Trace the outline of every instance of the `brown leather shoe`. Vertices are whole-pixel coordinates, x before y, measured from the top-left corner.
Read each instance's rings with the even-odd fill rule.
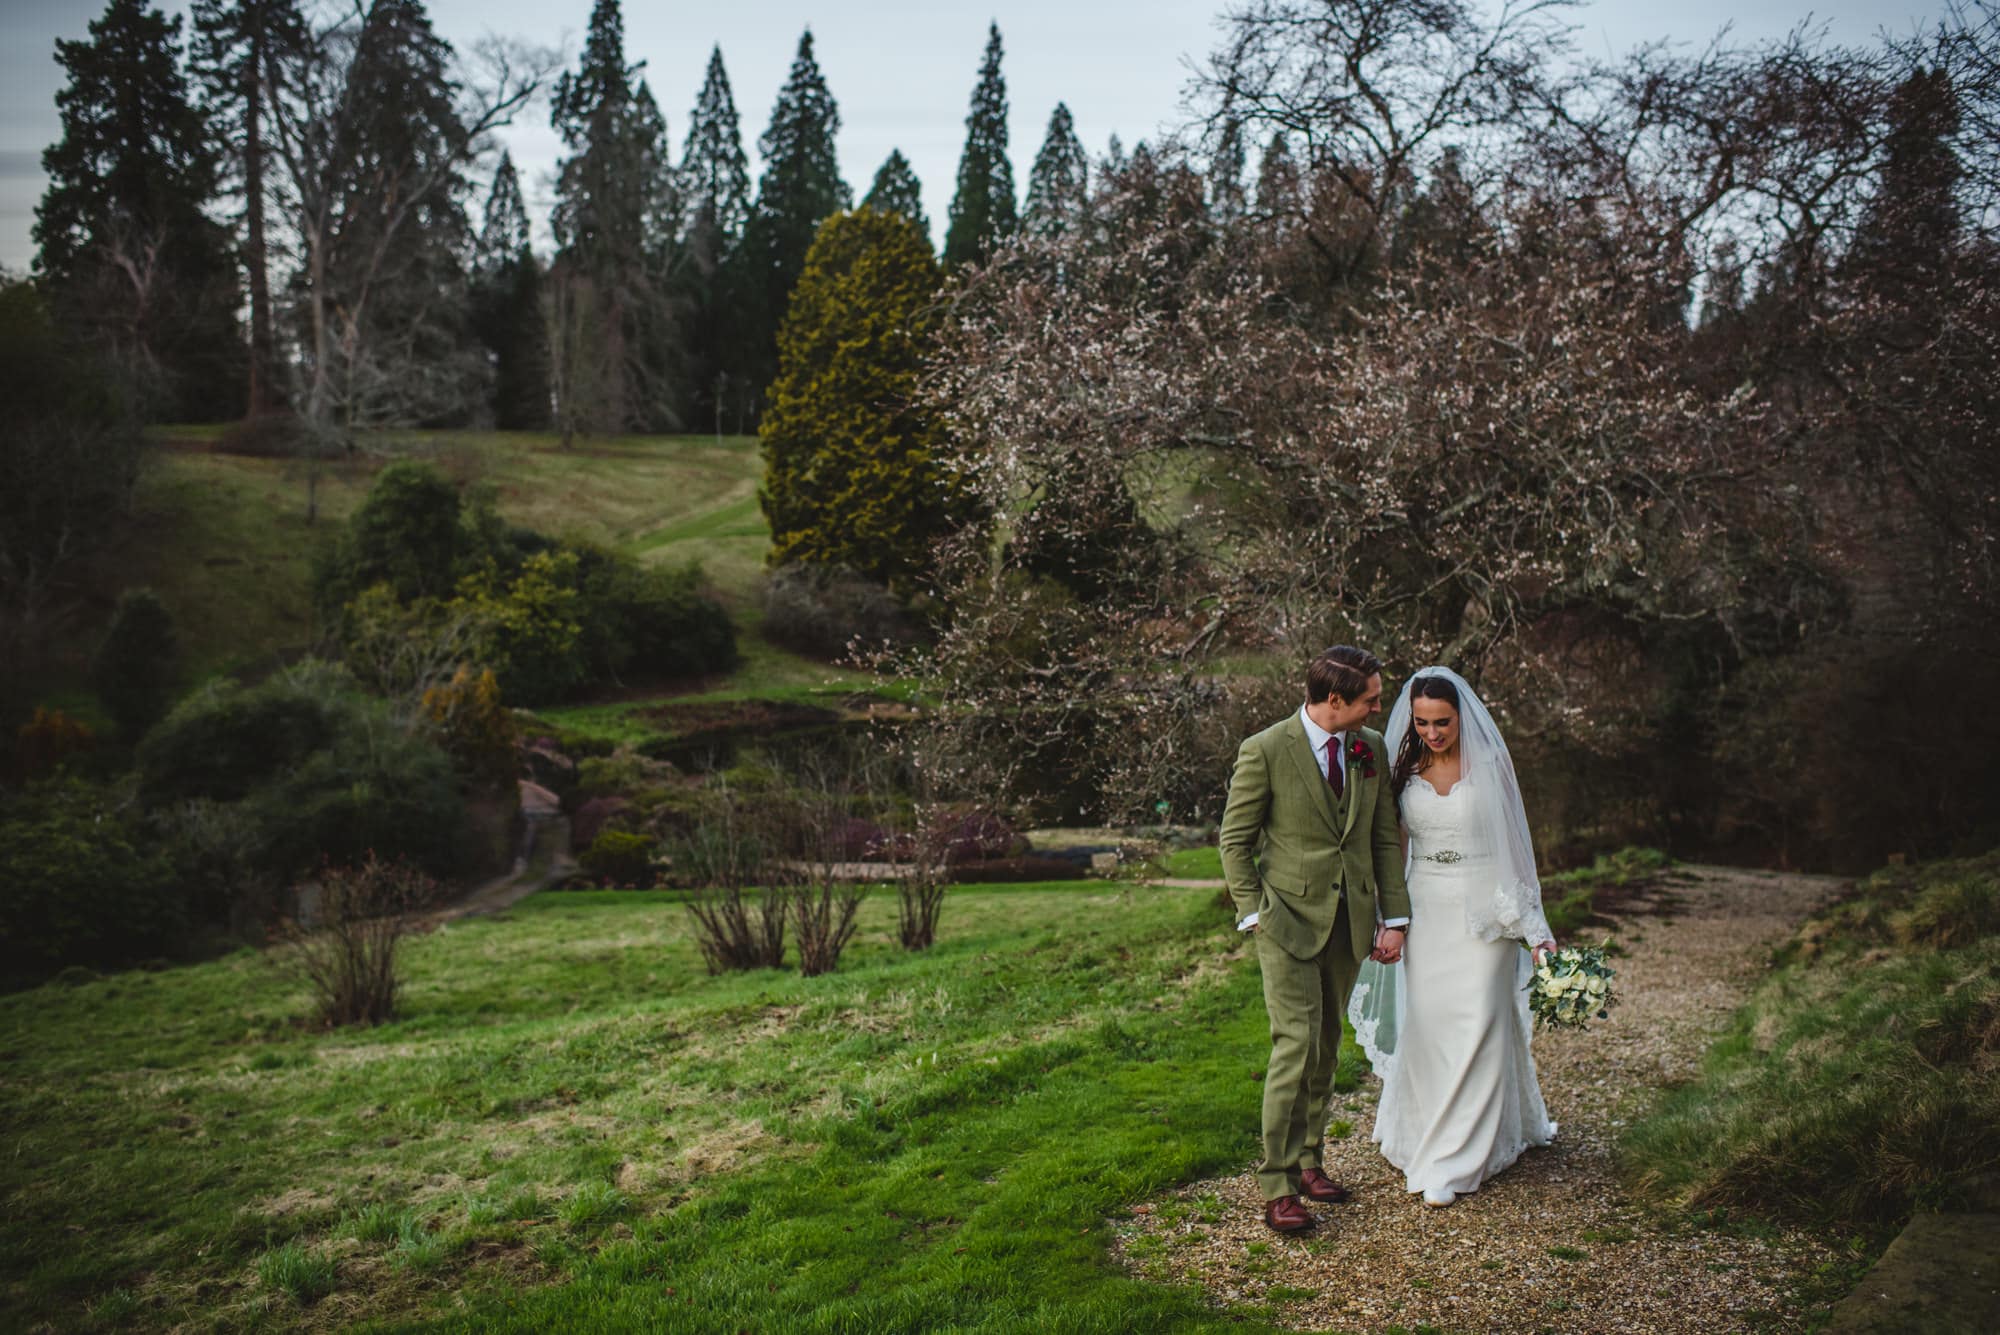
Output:
[[[1330,1179],[1319,1168],[1306,1168],[1301,1173],[1303,1194],[1315,1202],[1332,1204],[1345,1202],[1348,1198],[1347,1190]]]
[[[1295,1233],[1309,1230],[1316,1226],[1316,1220],[1298,1195],[1287,1195],[1268,1202],[1263,1216],[1268,1227],[1277,1233]]]

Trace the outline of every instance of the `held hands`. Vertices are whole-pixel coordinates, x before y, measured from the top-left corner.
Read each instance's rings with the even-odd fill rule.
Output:
[[[1376,935],[1374,948],[1370,954],[1370,959],[1383,964],[1392,964],[1400,960],[1406,935],[1405,929],[1401,927],[1380,927]]]
[[[1559,948],[1555,940],[1551,939],[1531,947],[1531,955],[1533,963],[1538,968],[1541,964],[1545,956],[1554,954]]]

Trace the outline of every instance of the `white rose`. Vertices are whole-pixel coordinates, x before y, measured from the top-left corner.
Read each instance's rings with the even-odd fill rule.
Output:
[[[1606,989],[1605,981],[1600,978],[1591,978],[1588,983],[1588,991],[1593,996],[1601,995]]]
[[[1543,984],[1543,991],[1546,996],[1553,998],[1561,996],[1566,989],[1566,985],[1562,979],[1551,979]]]

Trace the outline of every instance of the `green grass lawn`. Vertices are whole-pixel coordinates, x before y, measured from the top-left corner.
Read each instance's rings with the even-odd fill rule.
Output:
[[[1224,876],[1219,849],[1215,845],[1178,850],[1167,857],[1165,864],[1168,875],[1175,878],[1220,880]]]
[[[448,1326],[461,1329],[1074,1330],[1262,1328],[1259,1312],[1218,1314],[1193,1289],[1135,1281],[1106,1262],[1107,1218],[1167,1186],[1254,1158],[1266,1035],[1256,972],[1208,891],[1065,885],[955,890],[935,950],[914,956],[896,947],[894,896],[872,896],[840,971],[814,980],[777,970],[712,978],[703,971],[680,904],[664,893],[552,893],[411,942],[401,1020],[375,1030],[324,1034],[301,1027],[307,997],[263,955],[50,986],[0,999],[0,1113],[9,1129],[0,1242],[6,1308],[23,1327]]]

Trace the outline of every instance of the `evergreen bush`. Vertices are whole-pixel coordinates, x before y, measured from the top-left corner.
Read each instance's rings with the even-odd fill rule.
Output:
[[[771,562],[845,565],[894,587],[906,586],[931,569],[935,539],[961,526],[974,512],[969,496],[935,459],[941,433],[915,402],[935,316],[939,274],[927,239],[910,219],[865,208],[830,218],[819,228],[779,334],[780,370],[760,432],[767,467],[760,500],[772,534]]]
[[[30,719],[17,729],[10,773],[15,783],[24,783],[53,775],[68,756],[90,750],[96,740],[88,725],[69,717],[64,711],[37,707]]]
[[[309,871],[323,861],[357,863],[372,850],[385,857],[402,857],[439,876],[458,869],[467,853],[463,806],[450,758],[429,739],[398,726],[387,703],[363,694],[349,673],[335,665],[310,661],[252,688],[216,685],[186,699],[146,737],[137,755],[139,791],[144,804],[157,811],[192,801],[228,806],[247,829],[245,855],[258,876],[282,882]]]
[[[491,669],[475,672],[462,665],[448,683],[428,689],[422,699],[423,710],[470,788],[477,790],[507,789],[517,777],[517,737],[513,716],[502,706],[499,684]]]
[[[592,680],[653,680],[682,678],[729,670],[739,661],[734,628],[724,608],[705,592],[702,572],[698,564],[667,568],[643,565],[629,557],[588,548],[579,549],[580,620],[589,672]]]
[[[113,790],[70,776],[39,782],[0,798],[0,908],[0,939],[8,944],[0,956],[0,977],[11,983],[33,981],[67,965],[119,966],[164,954],[188,922],[175,868]]]
[[[322,558],[313,575],[316,597],[323,610],[332,611],[372,584],[387,583],[402,602],[448,593],[461,574],[472,544],[461,518],[461,497],[452,483],[428,463],[403,459],[381,470],[332,551]]]
[[[647,888],[655,884],[658,878],[652,863],[653,841],[646,836],[612,826],[599,831],[579,861],[585,872],[600,884],[618,887]]]
[[[91,665],[91,684],[125,740],[135,743],[170,709],[179,673],[179,644],[172,617],[157,595],[147,589],[127,589],[120,597],[109,629]]]

